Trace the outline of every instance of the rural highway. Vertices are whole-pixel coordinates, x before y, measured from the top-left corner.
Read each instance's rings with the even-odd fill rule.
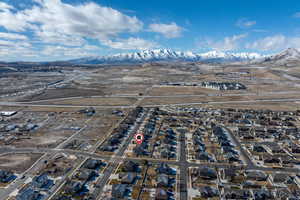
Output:
[[[187,94],[167,95],[143,95],[141,96],[136,94],[128,95],[127,94],[121,95],[123,94],[117,95],[113,95],[93,96],[78,96],[72,97],[58,98],[41,100],[31,101],[21,102],[17,102],[15,103],[26,104],[37,104],[45,102],[61,101],[70,100],[82,99],[95,98],[136,98],[140,99],[145,98],[177,98],[198,97],[204,97],[225,96],[263,96],[274,95],[279,94],[277,95],[292,94],[300,94],[300,91],[280,91],[262,92],[256,93],[258,92],[251,92],[231,93],[227,93],[225,92],[223,93],[219,91],[215,91],[220,93],[197,94]]]
[[[160,104],[156,104],[142,105],[140,106],[147,107],[155,107],[176,106],[187,106],[192,105],[213,104],[237,104],[246,103],[267,102],[291,102],[300,101],[300,98],[274,98],[270,99],[266,99],[246,100],[242,100],[222,101],[210,101],[200,102],[180,103]],[[106,109],[116,109],[135,108],[136,106],[137,105],[133,105],[113,106],[107,106],[87,105],[74,105],[66,104],[68,105],[47,104],[32,104],[13,102],[0,102],[0,106],[24,107],[36,107],[57,108],[83,108],[90,107]]]

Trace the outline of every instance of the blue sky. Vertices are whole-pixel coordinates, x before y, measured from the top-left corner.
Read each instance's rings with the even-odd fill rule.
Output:
[[[189,0],[184,1],[168,0],[154,0],[148,1],[132,0],[12,0],[0,0],[0,60],[8,61],[27,60],[33,61],[60,60],[89,56],[113,54],[123,52],[129,52],[146,49],[167,48],[184,51],[203,52],[214,50],[219,51],[246,52],[258,52],[264,54],[275,53],[289,47],[300,48],[300,3],[296,0],[219,0],[211,1]]]

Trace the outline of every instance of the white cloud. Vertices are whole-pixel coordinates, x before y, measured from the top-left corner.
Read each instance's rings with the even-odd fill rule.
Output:
[[[92,2],[74,5],[64,3],[60,0],[35,0],[36,4],[28,9],[16,11],[12,11],[13,8],[9,5],[4,3],[0,3],[0,8],[3,12],[0,12],[0,25],[10,31],[15,31],[20,32],[29,30],[33,32],[37,40],[47,43],[55,43],[74,46],[75,45],[83,45],[87,38],[105,40],[117,38],[120,33],[133,33],[141,31],[143,26],[143,23],[135,17],[129,16],[109,7],[105,7]]]
[[[41,32],[48,32],[85,37],[100,38],[104,38],[116,35],[123,32],[137,32],[141,30],[143,25],[136,17],[132,17],[125,15],[120,12],[109,7],[105,7],[91,2],[86,4],[74,5],[66,4],[58,0],[42,0],[38,6],[35,6],[31,9],[23,12],[28,16],[27,20],[33,23],[37,23],[41,24],[40,29]]]
[[[61,58],[62,56],[69,59],[71,58],[75,58],[89,56],[93,56],[96,54],[92,51],[96,51],[100,50],[100,48],[96,46],[88,45],[86,45],[82,47],[75,47],[57,46],[49,45],[44,47],[41,53],[43,55],[50,56],[53,58],[58,57],[56,58]]]
[[[257,22],[253,20],[249,20],[246,18],[242,18],[240,19],[236,22],[236,26],[240,27],[241,28],[249,28],[255,25],[256,23]]]
[[[176,23],[173,22],[169,24],[150,24],[149,27],[149,31],[150,31],[162,34],[163,35],[167,38],[176,38],[181,36],[182,32],[184,29],[176,24]]]
[[[8,30],[13,31],[25,31],[26,28],[29,28],[33,26],[27,22],[26,18],[27,16],[22,12],[13,12],[13,7],[3,2],[0,2],[0,26],[2,26]]]
[[[13,33],[10,33],[0,32],[0,38],[4,39],[13,40],[26,40],[28,39],[25,35]]]
[[[127,39],[119,39],[114,41],[110,40],[104,40],[101,42],[105,45],[115,49],[131,50],[136,49],[140,50],[149,49],[159,46],[154,42],[149,41],[139,38],[135,38],[131,37]]]
[[[28,57],[33,57],[38,55],[38,51],[37,53],[33,48],[31,44],[25,41],[13,41],[1,40],[0,38],[0,60],[21,60],[21,58]]]
[[[31,47],[32,45],[30,43],[22,41],[13,41],[1,40],[0,38],[0,46],[13,47]]]
[[[239,48],[240,48],[240,40],[241,40],[249,35],[247,34],[242,34],[238,35],[234,35],[230,37],[225,37],[223,40],[217,41],[209,39],[203,42],[200,42],[200,45],[203,45],[208,48],[221,51],[230,51],[235,50]]]
[[[23,9],[19,10],[4,2],[0,2],[0,27],[4,27],[7,32],[0,32],[0,60],[5,60],[13,58],[19,61],[23,57],[38,57],[34,60],[47,60],[73,58],[85,56],[96,55],[100,50],[99,46],[89,45],[91,40],[98,40],[100,45],[106,46],[116,49],[147,49],[158,45],[156,43],[131,36],[143,30],[143,24],[136,16],[130,16],[112,8],[103,6],[89,1],[85,3],[70,4],[66,3],[61,0],[33,0],[34,4],[30,6],[25,6]],[[124,39],[120,38],[121,33],[129,33],[129,39]],[[30,31],[30,40],[23,34]]]
[[[0,59],[5,59],[5,61],[9,61],[16,60],[20,61],[20,53],[22,56],[22,61],[24,57],[33,57],[39,55],[35,52],[30,50],[30,49],[22,47],[6,49],[4,50],[0,44]]]
[[[14,42],[10,41],[2,40],[0,40],[0,46],[2,46],[9,47],[14,46]]]
[[[38,31],[35,33],[37,37],[37,41],[39,41],[43,43],[52,44],[64,45],[73,46],[77,46],[84,45],[86,42],[87,41],[83,38],[79,36],[70,35],[54,32]]]
[[[2,10],[3,11],[8,10],[13,8],[13,7],[9,5],[4,2],[0,2],[0,12]]]
[[[286,37],[282,35],[277,35],[273,36],[269,36],[262,39],[260,39],[252,43],[246,45],[247,48],[257,49],[260,50],[265,50],[263,51],[270,50],[276,50],[280,49],[284,46],[286,45]]]
[[[86,45],[79,47],[71,47],[56,45],[47,45],[41,48],[36,48],[25,43],[19,42],[16,44],[10,41],[4,41],[0,40],[0,60],[4,59],[8,61],[30,60],[29,61],[33,59],[37,61],[64,60],[78,58],[78,57],[93,56],[97,55],[97,52],[101,50],[99,47],[91,45]]]
[[[287,37],[283,35],[276,35],[272,36],[269,36],[258,40],[251,43],[246,44],[246,48],[259,50],[264,51],[276,51],[281,50],[292,47],[295,48],[300,48],[300,37]]]

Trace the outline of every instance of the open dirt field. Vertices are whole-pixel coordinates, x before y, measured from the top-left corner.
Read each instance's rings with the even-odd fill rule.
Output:
[[[8,154],[4,155],[1,155],[0,158],[0,169],[3,170],[11,170],[17,173],[21,173],[28,169],[28,168],[42,156],[42,154]]]
[[[100,95],[104,95],[104,93],[100,90],[94,90],[88,89],[90,90],[85,89],[67,88],[58,88],[54,89],[48,89],[43,92],[43,93],[26,97],[26,98],[19,100],[24,102],[29,101],[33,101],[49,99],[62,98],[70,97],[83,96],[89,96]]]
[[[255,95],[241,96],[214,96],[194,97],[165,97],[167,98],[155,97],[146,98],[142,101],[141,105],[157,105],[178,104],[199,103],[212,102],[216,102],[220,101],[221,102],[240,101],[245,101],[262,100],[266,100],[281,99],[296,98],[300,98],[300,94],[280,94],[282,95],[274,94],[265,95],[261,94],[257,95],[253,94]]]
[[[126,97],[127,98],[121,97],[122,98],[116,97],[92,97],[88,98],[79,98],[62,100],[58,100],[50,101],[52,100],[46,101],[44,101],[38,104],[44,104],[67,105],[79,105],[98,106],[125,106],[134,104],[137,100],[136,98]]]
[[[266,110],[283,111],[291,111],[300,110],[300,103],[292,102],[263,102],[259,103],[243,103],[225,104],[214,104],[213,108],[232,108],[249,109],[262,110]],[[213,107],[211,106],[205,106],[208,107]]]

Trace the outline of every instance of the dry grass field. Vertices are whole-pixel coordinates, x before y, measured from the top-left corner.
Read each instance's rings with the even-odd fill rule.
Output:
[[[83,105],[92,106],[126,106],[134,104],[137,100],[136,98],[126,97],[90,97],[88,98],[78,98],[62,100],[56,100],[52,101],[52,100],[40,102],[39,104],[44,104],[67,105]]]
[[[0,158],[0,169],[3,170],[9,170],[13,171],[17,173],[22,173],[26,170],[42,156],[42,154],[8,154],[4,155],[1,155]]]

